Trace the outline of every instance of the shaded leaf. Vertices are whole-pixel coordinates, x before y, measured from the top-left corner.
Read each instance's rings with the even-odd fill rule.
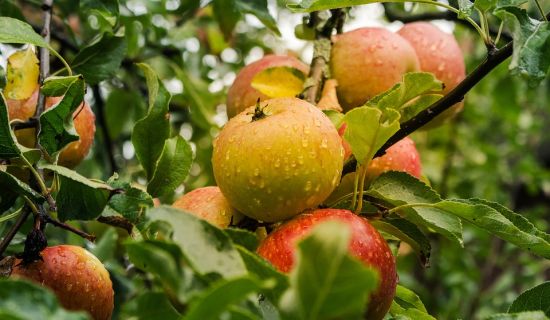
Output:
[[[519,295],[509,308],[507,313],[515,313],[527,311],[542,311],[546,316],[550,317],[550,299],[547,298],[550,297],[550,282],[545,282],[526,291]]]
[[[45,200],[43,196],[35,191],[28,185],[7,172],[0,170],[0,190],[2,190],[2,193],[7,191],[15,193],[19,195],[24,196],[35,202],[41,203]],[[5,195],[1,194],[0,197],[0,203],[2,203]]]
[[[9,122],[8,112],[7,105],[6,101],[2,92],[0,92],[0,158],[7,159],[18,157],[21,155],[21,151],[16,143],[16,139],[13,132],[10,127]]]
[[[124,304],[123,309],[124,315],[133,319],[142,320],[156,319],[173,320],[181,319],[181,316],[174,307],[168,298],[164,293],[156,292],[147,292],[131,300],[127,303]]]
[[[23,44],[27,43],[37,45],[35,46],[45,47],[49,48],[49,46],[39,34],[35,32],[31,26],[25,22],[13,18],[7,17],[0,17],[0,43],[12,43]]]

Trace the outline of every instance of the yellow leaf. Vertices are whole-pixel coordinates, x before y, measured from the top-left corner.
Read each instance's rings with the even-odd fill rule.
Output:
[[[39,61],[30,46],[27,50],[17,51],[8,58],[7,73],[7,83],[3,94],[9,99],[22,100],[30,97],[38,86],[39,70]]]
[[[286,97],[293,97],[297,95],[302,91],[305,79],[304,74],[299,70],[295,68],[285,66],[283,67],[276,67],[268,68],[256,74],[252,80],[251,86],[262,93],[271,98]]]

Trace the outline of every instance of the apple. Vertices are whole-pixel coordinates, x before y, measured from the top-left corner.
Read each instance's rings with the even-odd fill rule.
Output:
[[[454,36],[444,32],[432,24],[427,22],[415,22],[406,24],[397,33],[408,41],[412,46],[416,52],[420,63],[420,70],[426,72],[431,72],[440,80],[444,83],[445,87],[443,93],[447,93],[456,87],[465,77],[466,72],[463,54]],[[461,111],[463,107],[463,101],[456,104],[438,116],[425,127],[434,127],[443,123]]]
[[[247,108],[256,104],[258,99],[265,100],[269,98],[257,90],[251,87],[251,82],[256,74],[268,68],[286,66],[295,68],[307,75],[309,68],[305,63],[292,56],[282,55],[266,55],[261,59],[246,66],[238,73],[232,85],[229,89],[227,96],[227,113],[229,118],[232,118]]]
[[[422,176],[422,168],[420,156],[413,140],[409,137],[405,137],[387,149],[385,155],[372,159],[368,167],[366,178],[367,183],[371,182],[384,172],[391,171],[400,171],[405,172],[420,179]],[[355,172],[344,175],[341,180],[338,186],[325,202],[327,204],[331,204],[354,191]],[[346,141],[342,139],[346,157],[351,156],[351,149]],[[339,132],[342,137],[346,126],[345,124],[340,127]]]
[[[396,264],[395,259],[387,243],[377,230],[366,219],[353,214],[350,210],[334,209],[318,209],[301,214],[277,228],[262,241],[257,250],[258,254],[273,264],[279,271],[287,273],[291,271],[295,263],[296,243],[303,238],[318,224],[331,220],[338,220],[349,226],[352,234],[349,246],[349,253],[378,272],[380,281],[378,289],[371,296],[365,319],[382,319],[389,309],[395,294],[397,282]]]
[[[236,210],[230,206],[227,200],[221,192],[219,188],[215,186],[210,186],[208,187],[199,188],[183,195],[173,203],[173,207],[181,209],[205,220],[212,224],[221,228],[225,228],[241,219],[241,214]]]
[[[398,35],[382,28],[368,27],[370,28],[361,28],[338,35],[333,38],[334,43],[332,48],[330,65],[332,76],[338,83],[338,96],[340,103],[345,111],[360,106],[373,97],[389,89],[394,85],[402,80],[403,73],[419,71],[419,62],[413,47],[404,39]]]
[[[95,116],[89,104],[84,101],[76,110],[73,115],[74,124],[76,131],[79,135],[80,139],[69,144],[61,151],[58,161],[60,165],[72,168],[79,164],[86,156],[91,148],[94,140],[95,130]],[[10,121],[17,120],[25,121],[34,116],[36,110],[38,97],[38,87],[33,94],[28,99],[20,100],[8,99],[6,100],[8,111]],[[18,142],[27,147],[33,148],[35,144],[35,129],[29,128],[28,129],[16,130],[15,133]],[[63,97],[46,97],[45,109],[48,109],[60,102]]]
[[[96,257],[81,247],[68,245],[61,245],[48,247],[41,252],[42,261],[37,261],[24,266],[20,260],[16,260],[11,276],[25,278],[49,288],[55,293],[60,303],[68,310],[80,310],[88,312],[94,320],[107,320],[111,318],[114,306],[114,293],[108,271]]]
[[[224,127],[214,141],[212,162],[215,179],[220,189],[231,205],[248,217],[267,222],[275,222],[287,219],[309,208],[314,208],[326,199],[335,188],[340,178],[343,162],[343,150],[341,140],[335,127],[324,113],[308,102],[295,98],[277,98],[261,102],[255,107],[251,107],[230,120]]]

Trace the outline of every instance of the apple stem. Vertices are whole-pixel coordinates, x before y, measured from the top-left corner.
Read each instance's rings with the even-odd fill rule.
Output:
[[[266,115],[264,112],[264,108],[268,106],[266,105],[262,107],[260,104],[260,99],[258,99],[256,103],[255,109],[252,117],[252,121],[257,121],[262,119],[266,117]]]

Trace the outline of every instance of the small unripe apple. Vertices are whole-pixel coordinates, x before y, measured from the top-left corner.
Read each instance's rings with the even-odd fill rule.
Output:
[[[44,249],[41,254],[43,260],[34,262],[27,265],[22,265],[20,260],[16,260],[11,276],[26,278],[51,289],[56,295],[59,301],[66,309],[84,311],[88,312],[94,320],[107,320],[111,318],[114,306],[114,294],[109,274],[101,262],[93,255],[81,247],[68,245],[60,245]]]
[[[59,156],[58,162],[60,165],[72,168],[79,164],[86,156],[90,150],[94,140],[95,130],[95,116],[89,104],[85,101],[73,112],[73,119],[75,128],[80,137],[78,141],[72,142],[66,146]],[[34,116],[36,110],[38,97],[38,88],[32,96],[24,100],[20,100],[6,99],[10,121],[17,120],[25,121]],[[35,144],[35,130],[32,128],[14,131],[18,142],[27,147],[33,148]],[[47,110],[61,101],[62,97],[46,97],[45,108]]]
[[[425,22],[416,22],[406,24],[397,32],[410,43],[416,52],[420,63],[420,71],[433,73],[445,86],[443,93],[445,94],[456,87],[465,77],[466,72],[463,54],[461,49],[453,35],[444,32],[431,23]],[[434,127],[441,124],[455,115],[460,112],[463,106],[463,101],[456,104],[438,116],[425,127]]]
[[[318,209],[299,215],[273,231],[260,245],[257,250],[258,254],[273,264],[279,271],[290,272],[294,266],[297,242],[307,236],[313,228],[323,222],[331,220],[341,221],[351,228],[351,238],[349,246],[349,253],[357,258],[365,264],[371,267],[379,273],[379,288],[371,295],[365,319],[374,320],[382,319],[389,309],[395,294],[397,278],[395,259],[386,241],[374,227],[366,219],[353,214],[350,210],[334,209]]]
[[[367,174],[365,179],[367,183],[371,182],[383,173],[389,171],[400,171],[405,172],[417,178],[421,178],[422,172],[422,168],[420,156],[413,140],[409,137],[405,137],[387,149],[385,154],[379,157],[374,158],[370,163],[367,170]],[[355,173],[349,173],[343,177],[338,186],[325,202],[331,204],[354,191]],[[347,156],[351,156],[351,150],[346,141],[342,139],[344,148]],[[340,135],[344,136],[345,124],[339,128]]]
[[[183,195],[173,203],[173,207],[181,209],[205,220],[212,224],[221,228],[225,228],[241,219],[241,215],[238,211],[231,207],[227,200],[218,187],[214,186],[199,188]]]
[[[369,27],[358,29],[341,34],[334,37],[330,65],[332,76],[338,83],[338,95],[339,101],[345,111],[362,105],[375,96],[389,89],[394,85],[402,80],[403,73],[419,71],[419,63],[414,50],[408,42],[398,35],[382,28]]]
[[[247,108],[256,104],[258,100],[266,100],[268,97],[252,87],[251,83],[255,75],[264,70],[269,68],[286,66],[295,68],[307,75],[309,68],[305,63],[292,56],[282,55],[267,55],[262,58],[244,67],[237,75],[232,85],[229,89],[227,96],[227,113],[229,118],[232,118]]]
[[[231,205],[239,211],[252,218],[268,222],[275,222],[287,219],[309,208],[314,208],[327,198],[336,186],[340,178],[343,162],[343,150],[340,136],[328,117],[316,107],[305,101],[295,98],[278,98],[261,102],[255,107],[251,107],[230,120],[221,131],[214,142],[212,163],[214,174],[217,184]]]

